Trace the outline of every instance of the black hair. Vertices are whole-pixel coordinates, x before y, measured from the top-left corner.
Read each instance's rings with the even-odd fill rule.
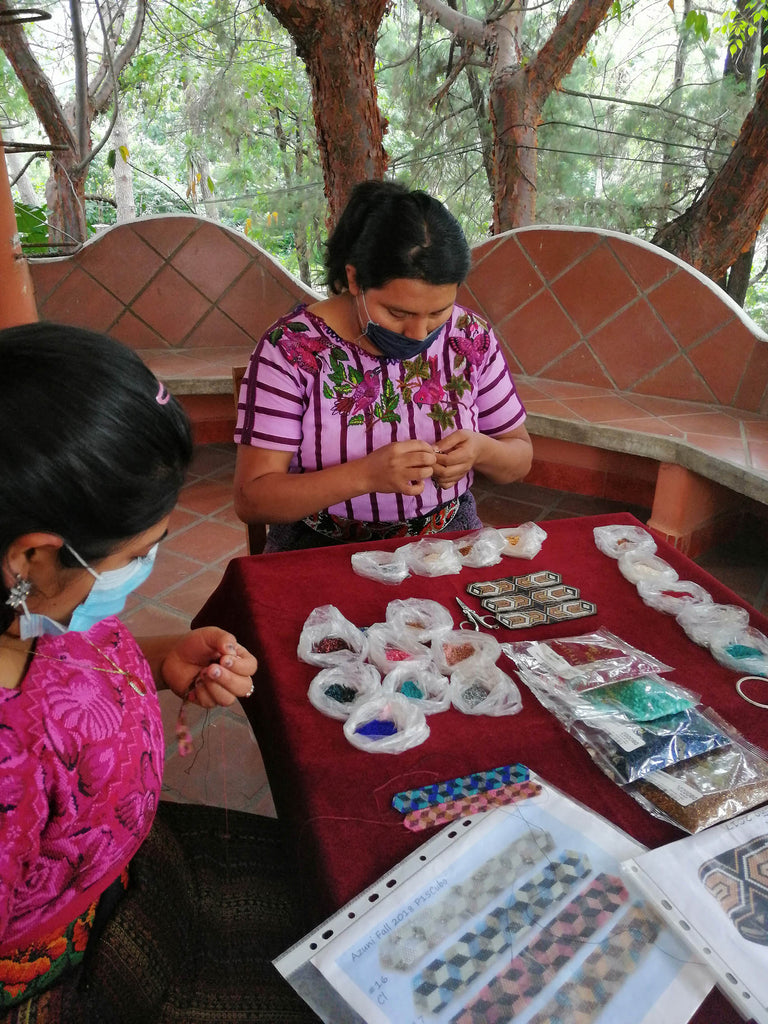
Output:
[[[358,283],[362,289],[378,288],[395,279],[418,279],[434,285],[461,284],[470,270],[470,250],[461,227],[456,219],[439,200],[420,190],[410,191],[400,183],[369,180],[355,186],[336,227],[327,241],[325,254],[326,282],[331,292],[339,294],[348,287],[346,265],[355,266]]]
[[[36,323],[0,330],[0,564],[13,540],[26,533],[39,531],[59,535],[87,562],[100,560],[125,541],[158,523],[174,507],[192,455],[191,427],[181,406],[167,393],[135,352],[109,337],[80,328],[52,323]],[[0,633],[9,626],[13,613],[5,604],[9,590],[0,576]],[[63,565],[77,565],[65,547],[58,554]]]

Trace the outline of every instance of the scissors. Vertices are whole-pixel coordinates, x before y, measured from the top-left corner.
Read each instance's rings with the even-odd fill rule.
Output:
[[[473,629],[477,631],[483,628],[488,629],[499,629],[498,624],[493,622],[490,616],[478,614],[474,611],[458,597],[455,598],[465,617],[459,624],[459,629]]]

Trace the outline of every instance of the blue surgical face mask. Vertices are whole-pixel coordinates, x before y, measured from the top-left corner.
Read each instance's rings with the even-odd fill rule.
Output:
[[[413,339],[389,329],[372,321],[365,301],[364,292],[360,294],[367,319],[367,325],[363,330],[363,334],[377,347],[384,357],[397,360],[412,359],[426,350],[442,332],[445,324],[441,325],[432,331],[421,341]]]
[[[29,613],[25,607],[20,619],[20,636],[25,639],[46,634],[58,634],[69,631],[84,632],[107,617],[118,614],[124,608],[127,597],[147,579],[153,568],[159,544],[155,544],[145,556],[134,558],[123,567],[99,573],[89,565],[67,544],[68,549],[77,560],[95,579],[94,585],[84,601],[76,607],[66,627],[47,616]]]

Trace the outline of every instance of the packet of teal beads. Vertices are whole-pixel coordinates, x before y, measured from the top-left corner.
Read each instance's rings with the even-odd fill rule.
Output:
[[[709,647],[713,656],[719,663],[740,673],[764,677],[768,677],[768,638],[756,628],[750,626],[736,632],[731,638],[720,638]]]

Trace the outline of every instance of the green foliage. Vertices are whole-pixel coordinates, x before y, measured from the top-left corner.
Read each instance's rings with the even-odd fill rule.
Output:
[[[31,206],[18,201],[14,203],[17,226],[23,252],[25,252],[47,246],[48,241],[47,210],[45,206]]]

